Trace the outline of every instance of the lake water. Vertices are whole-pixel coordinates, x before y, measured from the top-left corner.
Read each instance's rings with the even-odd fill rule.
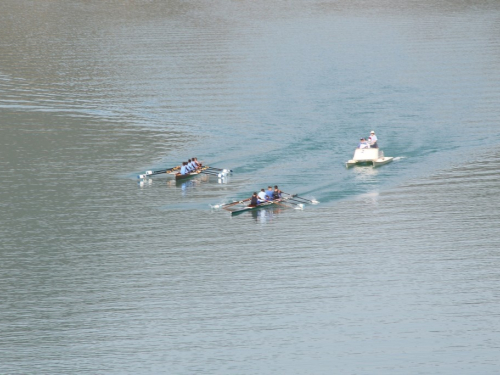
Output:
[[[496,1],[318,1],[92,1],[4,0],[0,5],[0,374],[448,374],[499,374],[500,363],[500,233],[500,3]],[[253,191],[276,183],[284,191],[320,201],[301,210],[280,208],[233,216],[212,206],[249,197]],[[146,170],[172,167],[193,156],[212,166],[233,169],[233,175],[221,184],[215,177],[197,177],[183,185],[161,177],[139,184],[136,176]],[[344,168],[361,136],[368,136],[375,129],[382,151],[396,160],[386,166]]]

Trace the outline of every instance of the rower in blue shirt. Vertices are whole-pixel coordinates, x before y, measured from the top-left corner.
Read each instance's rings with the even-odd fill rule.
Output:
[[[192,158],[192,160],[195,164],[197,168],[201,168],[202,166],[201,162],[198,161],[196,157]]]
[[[183,164],[180,170],[180,174],[185,175],[189,173],[189,169],[187,167],[187,163],[185,162],[183,162]]]
[[[195,171],[199,168],[198,167],[194,159],[195,158],[191,159],[190,158],[191,162],[188,164],[190,165],[192,170]]]
[[[268,190],[265,193],[267,202],[268,201],[269,201],[273,200],[273,190],[272,186],[268,186]]]

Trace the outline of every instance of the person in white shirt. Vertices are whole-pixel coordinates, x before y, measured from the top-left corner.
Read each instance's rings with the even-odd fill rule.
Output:
[[[188,161],[186,163],[187,170],[190,172],[193,172],[194,171],[194,167],[193,169],[191,162],[191,159],[188,159]]]
[[[378,148],[377,140],[378,140],[377,136],[376,136],[374,131],[372,130],[368,139],[368,141],[370,145],[371,148]]]
[[[195,159],[190,159],[190,161],[188,165],[189,165],[192,171],[196,171],[198,169],[197,165],[194,160]]]
[[[189,173],[189,169],[187,167],[187,162],[183,162],[183,164],[180,170],[180,174],[185,175]]]
[[[265,189],[261,189],[261,190],[258,194],[258,198],[260,202],[265,202],[266,200],[266,194]]]
[[[198,163],[197,158],[192,158],[191,161],[192,159],[192,164],[193,166],[196,170],[200,168],[202,166]]]
[[[370,146],[368,142],[363,138],[361,138],[359,144],[358,143],[358,148],[362,149],[366,148],[370,148]]]

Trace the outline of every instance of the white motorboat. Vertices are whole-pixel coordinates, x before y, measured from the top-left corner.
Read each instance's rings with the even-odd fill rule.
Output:
[[[374,167],[389,163],[393,160],[393,157],[385,157],[383,152],[378,148],[357,148],[354,153],[354,155],[352,159],[346,162],[346,167],[348,168],[357,165],[370,164]]]

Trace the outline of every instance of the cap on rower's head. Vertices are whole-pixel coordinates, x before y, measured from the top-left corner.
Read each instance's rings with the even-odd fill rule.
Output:
[[[375,132],[373,130],[369,133],[371,134],[375,134]]]

